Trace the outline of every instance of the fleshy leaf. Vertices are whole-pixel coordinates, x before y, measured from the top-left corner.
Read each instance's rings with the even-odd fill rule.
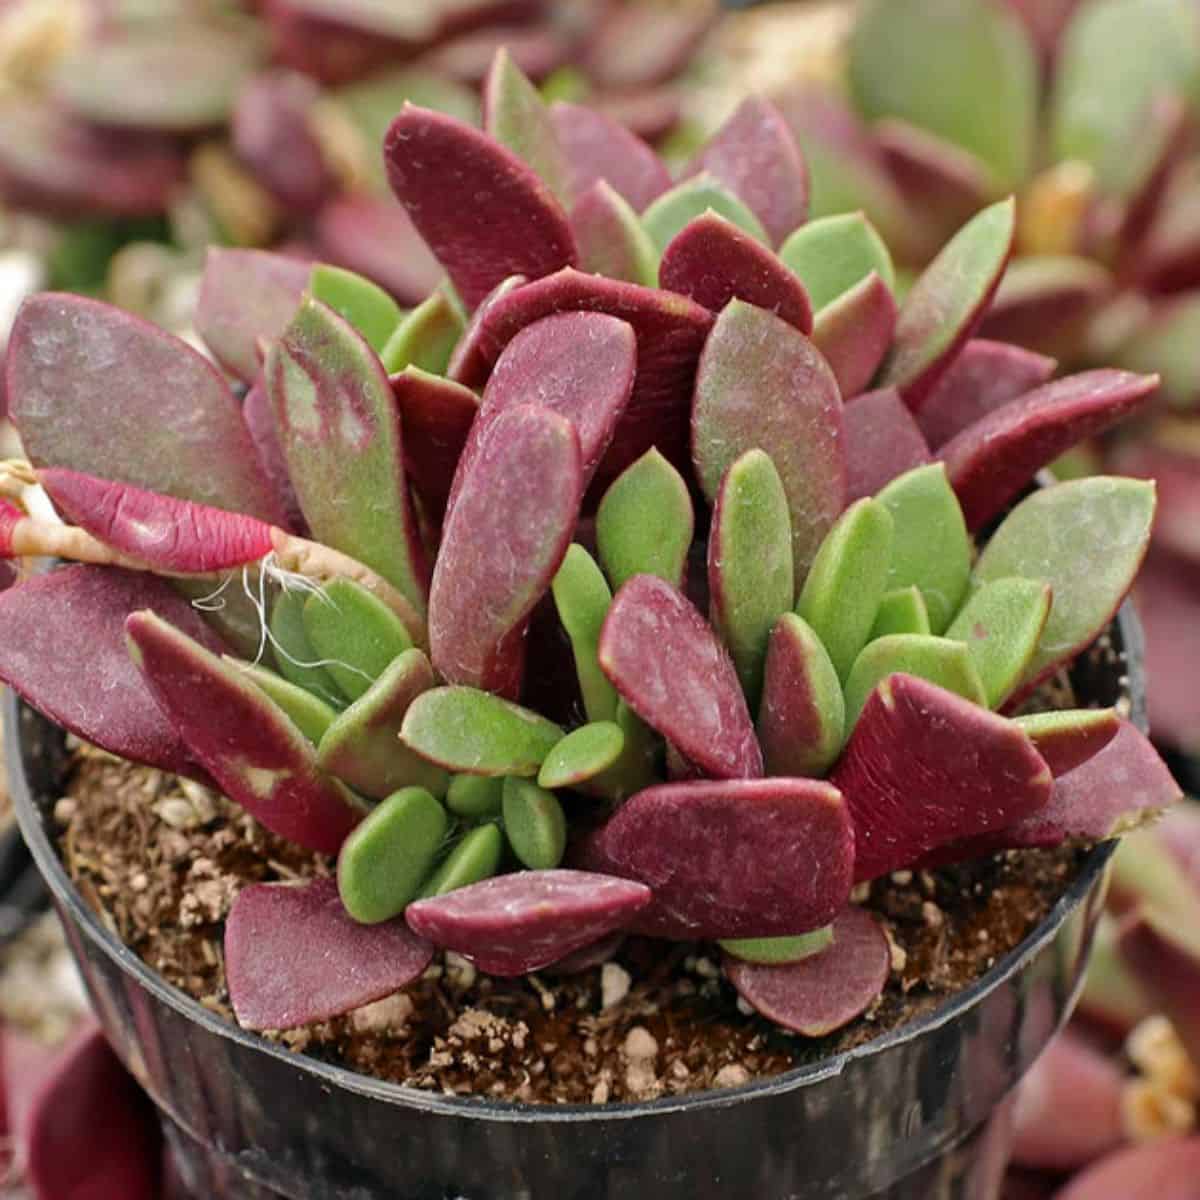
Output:
[[[466,956],[487,974],[504,976],[525,974],[542,968],[626,925],[651,901],[649,889],[637,883],[583,871],[553,870],[519,872],[491,879],[438,897],[417,901],[407,908],[406,919],[411,929],[438,945]]]
[[[710,174],[741,199],[756,215],[767,232],[771,244],[777,246],[804,222],[807,216],[809,183],[806,167],[794,137],[782,115],[769,101],[760,96],[750,96],[745,99],[685,168],[684,177],[703,172]]]
[[[445,799],[450,811],[471,821],[500,816],[502,804],[503,777],[460,774],[451,779]]]
[[[844,680],[869,638],[888,582],[893,540],[893,518],[887,507],[873,499],[862,499],[846,510],[834,525],[820,546],[796,605],[796,613],[809,624],[825,648],[839,677]]]
[[[713,625],[729,649],[751,709],[758,708],[769,636],[779,617],[791,609],[794,598],[794,573],[792,561],[790,520],[784,488],[770,456],[761,450],[750,450],[733,462],[723,476],[714,507],[708,546],[708,575]]]
[[[537,601],[547,591],[567,549],[578,518],[583,482],[579,439],[567,418],[548,408],[519,403],[487,421],[476,451],[465,453],[444,530],[430,592],[430,642],[433,665],[447,680],[514,695],[519,691],[523,665],[522,630]]]
[[[624,748],[624,736],[619,726],[613,721],[595,721],[579,727],[568,734],[550,751],[539,772],[538,784],[545,789],[574,788],[595,778],[614,765],[619,759]]]
[[[652,10],[617,8],[607,10],[601,24],[586,41],[583,63],[588,75],[604,87],[616,91],[644,88],[673,78],[691,61],[698,47],[718,16],[718,6],[707,0],[695,4],[683,5],[656,5]]]
[[[974,591],[945,633],[947,638],[960,641],[967,646],[984,687],[988,708],[999,709],[1019,684],[1035,652],[1050,611],[1052,598],[1049,586],[1033,580],[1009,578],[994,580]]]
[[[367,927],[354,921],[343,907],[334,879],[320,879],[304,884],[261,884],[246,886],[236,897],[226,921],[224,948],[230,999],[240,1026],[250,1029],[287,1029],[327,1019],[392,994],[417,979],[432,960],[433,946],[413,934],[401,920]]]
[[[553,596],[560,621],[569,638],[585,710],[590,721],[608,721],[616,717],[617,693],[599,666],[598,650],[602,627],[613,597],[603,573],[588,552],[579,544],[571,544],[552,582]]]
[[[403,317],[381,352],[381,361],[389,375],[398,374],[412,365],[435,376],[446,372],[455,346],[465,330],[462,315],[440,287],[435,290],[415,308]]]
[[[1194,1179],[1200,1170],[1200,1140],[1193,1137],[1176,1137],[1128,1147],[1101,1158],[1073,1178],[1056,1195],[1056,1200],[1164,1200],[1180,1182]],[[1147,14],[1142,20],[1153,19]]]
[[[1027,684],[1040,679],[1092,641],[1109,621],[1130,588],[1146,551],[1155,508],[1155,491],[1152,483],[1108,477],[1096,477],[1059,484],[1040,490],[1019,503],[992,536],[976,564],[975,577],[978,583],[1011,576],[1043,580],[1053,591],[1053,605],[1037,651],[1026,675]]]
[[[336,709],[344,705],[344,697],[325,668],[318,664],[320,657],[309,640],[304,624],[303,615],[306,595],[299,591],[282,591],[275,601],[270,618],[270,637],[279,671],[287,680],[319,697]]]
[[[418,786],[437,796],[444,795],[449,782],[444,771],[416,755],[399,741],[404,715],[415,698],[435,686],[435,679],[427,658],[420,650],[409,649],[397,656],[361,697],[333,720],[318,741],[318,761],[321,767],[364,794],[381,800],[403,787]]]
[[[163,580],[147,573],[76,564],[40,574],[0,593],[0,621],[6,633],[0,647],[0,678],[37,709],[83,739],[119,756],[192,777],[204,777],[202,768],[146,688],[125,648],[124,623],[133,612],[150,609],[219,655],[223,647],[194,608]],[[94,686],[80,687],[80,663],[86,663]]]
[[[283,527],[289,532],[307,536],[310,532],[299,507],[279,437],[268,391],[260,373],[247,393],[242,404],[242,414],[245,425],[257,454],[264,477],[274,492],[279,507],[286,517],[286,523]]]
[[[844,793],[855,825],[855,880],[869,880],[910,865],[929,852],[966,837],[999,830],[1043,808],[1051,798],[1052,774],[1026,734],[1011,722],[922,679],[901,673],[885,680],[871,695],[830,780]],[[918,792],[911,787],[914,777],[923,780]]]
[[[530,870],[549,870],[560,866],[566,845],[567,829],[565,814],[554,793],[529,780],[509,776],[504,781],[502,791],[502,815],[504,830],[513,853],[521,864]]]
[[[1054,360],[1013,345],[975,338],[966,344],[958,357],[931,392],[925,397],[916,413],[916,420],[930,447],[936,450],[958,433],[994,410],[1046,383],[1055,370]]]
[[[887,938],[872,914],[849,905],[833,921],[833,944],[821,953],[787,965],[758,964],[726,958],[725,968],[730,980],[745,1001],[776,1024],[808,1037],[823,1037],[855,1019],[871,1005],[882,992],[891,968],[891,954]]]
[[[599,646],[599,665],[631,708],[706,773],[717,778],[754,778],[762,775],[762,758],[734,665],[704,618],[682,594],[655,576],[642,575],[631,580],[617,593],[604,623]]]
[[[614,592],[637,574],[656,575],[676,588],[682,587],[694,526],[692,503],[686,482],[669,462],[653,448],[618,477],[604,494],[596,516],[596,537],[599,557]]]
[[[302,260],[258,250],[210,246],[207,251],[195,316],[196,330],[224,368],[245,382],[252,382],[260,371],[259,339],[271,341],[280,336],[292,319],[307,285],[312,266]]]
[[[891,346],[897,319],[896,305],[891,293],[877,274],[873,273],[825,307],[817,315],[812,333],[812,340],[829,364],[837,381],[841,395],[847,400],[856,397],[868,387]]]
[[[946,637],[901,634],[878,638],[868,643],[855,660],[845,679],[846,729],[853,729],[873,691],[891,675],[901,673],[930,682],[975,704],[987,707],[987,695],[981,676],[968,649],[963,642]]]
[[[800,961],[827,950],[833,943],[833,926],[829,925],[810,933],[772,938],[720,939],[719,945],[731,957],[745,962],[774,965],[781,965]]]
[[[892,589],[883,596],[869,640],[873,640],[894,634],[932,634],[927,607],[921,590],[915,585],[902,588]]]
[[[693,457],[703,492],[713,501],[726,468],[745,451],[758,448],[771,454],[787,494],[792,523],[793,563],[800,585],[819,544],[844,506],[845,480],[841,401],[833,375],[810,341],[774,314],[734,299],[721,313],[705,345],[697,375],[692,424]]]
[[[337,711],[324,700],[273,671],[259,665],[225,657],[225,661],[239,670],[280,708],[312,744],[318,745],[325,733],[338,717]]]
[[[575,197],[582,197],[597,181],[605,180],[638,214],[671,186],[670,173],[655,152],[620,123],[593,108],[558,101],[551,105],[551,116],[567,161],[571,187]]]
[[[631,206],[604,180],[598,180],[581,195],[570,211],[570,222],[579,250],[579,265],[584,271],[651,287],[656,283],[659,254],[656,247]]]
[[[812,309],[803,284],[762,244],[717,213],[708,211],[690,220],[667,245],[658,268],[659,286],[689,297],[717,314],[735,297],[773,312],[807,335],[812,331]]]
[[[576,262],[576,250],[566,217],[549,188],[520,159],[481,132],[447,115],[407,104],[389,129],[384,149],[390,185],[448,274],[468,307],[474,309],[503,279],[519,273],[535,280]]]
[[[875,495],[895,479],[931,461],[929,449],[911,413],[893,387],[856,396],[843,410],[847,475],[847,503]]]
[[[265,479],[236,402],[225,381],[208,361],[176,337],[116,308],[77,296],[45,292],[24,301],[10,335],[6,363],[6,391],[10,414],[34,465],[61,467],[278,522],[285,519]]]
[[[152,613],[143,610],[125,621],[131,656],[166,715],[224,793],[273,832],[317,852],[333,854],[364,814],[347,791],[319,770],[313,747],[278,707],[242,673]]]
[[[457,773],[491,776],[536,776],[543,760],[565,733],[559,726],[533,712],[491,694],[468,687],[452,686],[430,689],[414,699],[404,717],[401,733],[402,742],[427,760]]]
[[[1162,743],[1190,754],[1200,747],[1200,694],[1193,683],[1200,674],[1200,642],[1192,636],[1200,617],[1200,593],[1197,589],[1195,567],[1174,557],[1152,551],[1137,579],[1136,602],[1146,637],[1145,670],[1154,683],[1148,696],[1151,726]],[[1161,511],[1169,511],[1167,495],[1160,479]],[[1160,518],[1155,527],[1155,540],[1159,539],[1167,521]]]
[[[360,924],[378,924],[398,916],[419,893],[432,868],[449,826],[446,811],[428,791],[419,787],[406,787],[387,797],[367,815],[345,841],[338,856],[337,877],[339,895],[348,914]]]
[[[845,704],[840,680],[826,650],[810,626],[795,614],[786,614],[778,621],[769,639],[757,729],[769,776],[822,777],[836,760],[842,748],[845,732]]]
[[[307,288],[313,298],[325,304],[336,312],[356,330],[377,354],[381,352],[400,322],[403,313],[390,295],[368,279],[344,268],[318,264],[312,268]]]
[[[817,312],[860,284],[874,272],[890,293],[895,291],[895,272],[891,256],[882,238],[861,211],[818,218],[795,230],[780,247],[779,258],[801,279]]]
[[[881,386],[896,386],[912,408],[917,409],[951,364],[954,357],[976,329],[1001,279],[1011,251],[1015,225],[1015,204],[1010,198],[984,210],[959,231],[918,278],[901,306],[892,352],[882,371]]]
[[[971,548],[962,514],[941,463],[913,469],[894,480],[878,493],[878,498],[891,512],[896,525],[889,588],[896,588],[915,584],[921,588],[927,605],[932,630],[936,635],[943,632],[958,609],[966,591],[970,572]],[[1034,571],[1011,570],[1004,573],[1031,578],[1045,577]]]
[[[1098,435],[1139,409],[1157,389],[1158,376],[1135,376],[1122,371],[1097,370],[1056,380],[995,410],[948,441],[940,452],[970,530],[977,530],[1003,509],[1041,469],[1077,443]]]
[[[769,238],[760,221],[741,199],[708,173],[702,173],[680,183],[651,203],[642,215],[644,225],[660,254],[689,222],[709,211],[716,213],[759,242],[769,245]]]
[[[499,826],[493,822],[467,831],[424,884],[419,898],[435,897],[482,881],[496,874],[500,867],[504,848],[504,838]]]
[[[427,569],[403,472],[401,439],[388,380],[371,348],[347,322],[317,300],[306,297],[291,324],[267,357],[266,382],[297,497],[315,537],[373,568],[424,612]]]
[[[762,937],[804,933],[828,924],[847,902],[853,870],[853,837],[846,806],[837,789],[819,780],[775,778],[671,783],[649,788],[628,799],[610,819],[584,842],[579,851],[588,867],[644,882],[653,892],[653,903],[637,918],[636,931],[674,939]]]
[[[1059,710],[1020,717],[1015,719],[1029,736],[1056,778],[1071,771],[1093,757],[1112,741],[1120,727],[1120,720],[1114,709],[1102,709]]]

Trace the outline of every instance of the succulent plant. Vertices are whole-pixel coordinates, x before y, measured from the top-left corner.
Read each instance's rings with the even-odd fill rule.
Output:
[[[71,560],[0,595],[0,675],[40,710],[111,752],[211,781],[273,832],[338,859],[337,884],[255,885],[239,894],[225,928],[234,1011],[248,1028],[280,1028],[334,1015],[405,986],[444,948],[499,976],[532,972],[620,932],[721,943],[733,987],[777,1024],[814,1037],[845,1024],[877,998],[890,968],[886,936],[851,890],[900,869],[969,859],[998,849],[1105,838],[1172,803],[1178,792],[1145,738],[1113,709],[1010,714],[1102,633],[1131,585],[1151,534],[1153,484],[1103,476],[1025,492],[1046,462],[1145,403],[1157,380],[1105,369],[1049,383],[1024,354],[981,349],[972,338],[1005,271],[1014,231],[1013,204],[1003,200],[964,226],[897,304],[887,246],[866,220],[806,223],[807,167],[777,110],[751,99],[672,181],[652,150],[616,123],[580,109],[563,122],[503,55],[490,73],[485,129],[410,103],[392,120],[383,149],[388,180],[448,279],[406,314],[367,280],[246,250],[211,253],[196,322],[215,358],[248,388],[241,403],[226,377],[195,350],[137,318],[79,296],[37,295],[20,310],[6,360],[6,384],[29,461],[6,464],[0,543],[8,556]],[[919,428],[927,412],[958,426],[936,459]],[[36,481],[67,525],[28,499]]]

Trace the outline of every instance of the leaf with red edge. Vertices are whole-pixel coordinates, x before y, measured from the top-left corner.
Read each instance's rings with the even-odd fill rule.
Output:
[[[714,320],[707,310],[679,295],[565,269],[550,277],[515,288],[495,300],[481,326],[469,362],[465,351],[458,370],[450,369],[455,378],[471,387],[482,384],[506,347],[522,329],[547,316],[570,311],[603,312],[628,322],[637,337],[637,372],[631,396],[596,477],[596,487],[601,489],[654,445],[676,466],[687,464],[686,417],[701,348]],[[469,329],[464,342],[472,337]]]
[[[1122,725],[1115,709],[1093,709],[1057,710],[1015,718],[1016,722],[1027,732],[1056,778],[1075,769],[1096,755],[1112,741]]]
[[[432,664],[450,682],[481,688],[515,698],[519,690],[524,656],[522,633],[531,611],[548,588],[569,545],[578,517],[583,488],[580,442],[573,425],[564,415],[542,406],[522,404],[504,410],[488,422],[476,448],[464,458],[454,500],[446,520],[430,592],[430,640]]]
[[[585,866],[646,883],[655,897],[633,926],[638,932],[680,940],[779,936],[803,933],[827,925],[848,901],[853,874],[854,836],[845,802],[835,787],[816,779],[775,779],[678,782],[650,787],[630,797],[606,823],[585,839],[578,851]]]
[[[1052,775],[1025,732],[1013,723],[924,680],[897,673],[879,685],[868,700],[830,780],[844,793],[854,822],[856,837],[856,881],[869,880],[912,865],[934,850],[969,837],[1006,828],[1044,808],[1051,799]],[[921,778],[921,787],[914,793],[912,779]]]
[[[594,108],[558,101],[551,106],[551,117],[568,164],[568,172],[573,195],[580,197],[600,180],[604,180],[639,213],[673,185],[670,173],[655,151],[621,124]]]
[[[524,275],[515,275],[502,280],[485,298],[471,315],[468,323],[454,343],[445,372],[448,378],[474,388],[480,388],[485,383],[494,360],[489,359],[485,336],[485,324],[494,305],[511,292],[529,282]]]
[[[1100,434],[1138,410],[1158,388],[1158,376],[1139,376],[1116,370],[1095,370],[1053,381],[1005,405],[963,430],[940,449],[939,456],[945,461],[949,479],[959,499],[969,531],[977,531],[1012,501],[1040,470],[1077,443]]]
[[[633,209],[605,180],[597,180],[578,199],[570,211],[570,222],[579,250],[580,267],[587,272],[652,287],[657,281],[658,249]]]
[[[1012,249],[1015,227],[1015,201],[1008,199],[985,209],[960,230],[916,281],[900,309],[892,351],[881,376],[881,385],[897,387],[911,407],[918,408],[980,323],[1004,273]]]
[[[272,550],[272,527],[258,519],[60,468],[48,468],[38,472],[38,479],[60,512],[70,523],[80,526],[102,542],[164,573],[204,574],[228,570],[260,560]]]
[[[6,633],[0,644],[0,677],[39,711],[85,740],[124,758],[194,777],[203,777],[202,769],[154,700],[128,656],[124,635],[126,617],[149,608],[219,655],[225,648],[199,615],[166,581],[148,574],[112,568],[75,565],[40,574],[0,594],[0,624]],[[87,663],[89,687],[80,686],[80,663]]]
[[[666,245],[658,270],[659,286],[690,297],[716,315],[735,297],[774,313],[805,334],[812,333],[813,311],[803,284],[774,254],[722,216],[711,210],[693,219]]]
[[[712,0],[700,0],[690,4],[656,4],[651,7],[608,6],[601,24],[590,36],[584,49],[583,65],[588,75],[602,87],[622,91],[659,83],[671,78],[685,67],[717,18],[720,9]]]
[[[729,118],[688,164],[683,173],[684,178],[707,171],[744,201],[766,228],[773,245],[777,246],[806,220],[808,209],[809,180],[806,166],[792,131],[778,109],[763,96],[750,96],[743,101]]]
[[[1150,554],[1140,574],[1135,591],[1136,601],[1146,640],[1145,671],[1153,683],[1148,695],[1151,726],[1159,742],[1192,755],[1200,750],[1200,691],[1195,684],[1200,675],[1200,640],[1194,635],[1200,626],[1200,572],[1194,563],[1183,562],[1154,550]]]
[[[320,878],[303,884],[256,884],[243,888],[233,903],[225,923],[224,951],[230,999],[239,1024],[248,1030],[287,1029],[329,1019],[399,991],[419,977],[432,960],[433,946],[412,933],[401,919],[370,925],[356,923],[344,910],[335,879]]]
[[[319,771],[314,748],[278,707],[239,670],[147,610],[130,615],[125,623],[130,655],[165,714],[226,795],[273,832],[320,853],[333,854],[365,813],[343,786]]]
[[[849,1023],[861,1014],[881,995],[891,969],[891,952],[886,934],[872,915],[859,907],[846,907],[833,922],[833,943],[827,950],[794,963],[780,965],[754,964],[726,956],[724,966],[731,983],[747,1003],[776,1024],[808,1037],[822,1037]]]
[[[1055,1200],[1189,1200],[1189,1192],[1200,1173],[1200,1137],[1168,1138],[1130,1147],[1102,1158],[1072,1179],[1055,1194]]]
[[[63,467],[206,504],[219,505],[272,521],[285,519],[265,479],[236,402],[224,379],[206,359],[178,338],[112,306],[74,295],[43,293],[24,301],[10,335],[6,363],[6,389],[11,417],[35,466]]]
[[[816,318],[811,339],[830,365],[842,396],[847,401],[859,395],[869,386],[891,345],[897,322],[897,307],[891,292],[879,275],[875,272],[820,310]]]
[[[977,338],[967,343],[955,361],[916,410],[916,420],[930,447],[935,450],[967,427],[1003,405],[1039,387],[1050,379],[1057,365],[1055,360],[1014,345]]]
[[[843,409],[847,479],[847,504],[874,495],[894,479],[914,468],[929,463],[932,457],[917,424],[895,388],[888,388],[860,395]]]
[[[776,315],[736,299],[722,311],[704,347],[697,375],[692,421],[692,453],[701,487],[710,501],[715,497],[724,470],[745,451],[757,448],[770,453],[783,482],[792,519],[793,560],[799,589],[819,544],[844,507],[846,487],[842,405],[833,373],[808,338]]]
[[[576,249],[567,219],[547,185],[521,160],[486,135],[453,117],[407,104],[390,127],[384,146],[389,182],[421,235],[444,267],[467,306],[474,309],[500,281],[517,273],[535,280],[576,262]]]
[[[650,889],[638,883],[585,871],[556,869],[520,872],[499,876],[440,896],[416,901],[408,906],[404,918],[417,934],[470,959],[485,973],[501,976],[521,975],[545,967],[629,924],[651,901]]]
[[[309,531],[293,487],[264,379],[260,373],[248,391],[242,405],[242,413],[248,433],[257,453],[264,476],[273,489],[280,507],[287,519],[285,529],[306,537]]]
[[[681,593],[656,576],[642,575],[631,579],[618,591],[607,614],[600,637],[598,654],[601,668],[631,708],[705,772],[717,778],[758,778],[763,772],[762,757],[733,661],[701,614]]]

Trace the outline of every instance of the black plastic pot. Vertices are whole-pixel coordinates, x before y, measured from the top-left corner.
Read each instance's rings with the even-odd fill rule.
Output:
[[[982,979],[931,1015],[843,1055],[747,1087],[649,1103],[547,1108],[443,1097],[375,1081],[285,1050],[224,1022],[163,982],[108,932],[81,900],[59,862],[47,828],[64,761],[62,732],[9,696],[4,719],[13,798],[24,834],[48,883],[101,1021],[117,1052],[158,1105],[184,1179],[197,1197],[430,1200],[984,1200],[996,1197],[1007,1151],[1007,1096],[1074,1005],[1101,904],[1112,843],[1098,847],[1041,925]],[[1128,662],[1076,670],[1077,692],[1089,702],[1110,703],[1131,689],[1134,719],[1144,725],[1140,631],[1127,606],[1110,632]]]

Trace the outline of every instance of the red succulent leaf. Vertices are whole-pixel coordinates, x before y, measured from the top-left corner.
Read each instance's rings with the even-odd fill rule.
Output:
[[[891,345],[897,318],[897,308],[891,292],[878,273],[873,272],[855,286],[827,305],[818,313],[812,335],[814,343],[829,363],[843,398],[849,400],[861,394],[870,384]]]
[[[485,339],[486,324],[493,307],[511,292],[529,282],[524,275],[515,275],[502,280],[485,298],[473,312],[465,329],[454,347],[445,375],[452,380],[477,389],[484,385],[495,359],[489,358],[489,348]]]
[[[683,100],[679,88],[670,82],[663,85],[589,95],[589,105],[620,124],[645,142],[655,144],[672,132],[679,123],[683,114]]]
[[[287,517],[286,530],[307,537],[308,526],[301,511],[292,483],[264,378],[260,372],[243,400],[242,413],[245,424],[258,456],[265,477],[274,490],[280,507]]]
[[[335,879],[320,878],[303,884],[264,884],[247,886],[237,895],[225,923],[224,951],[230,999],[239,1023],[247,1029],[286,1029],[326,1020],[392,994],[419,978],[433,957],[433,946],[413,934],[401,919],[365,926],[354,921],[343,907]]]
[[[712,0],[701,0],[696,4],[656,6],[650,20],[646,10],[621,6],[607,6],[604,18],[588,39],[584,54],[583,65],[588,74],[602,87],[627,90],[660,83],[675,76],[690,60],[718,16],[719,8]]]
[[[1200,691],[1195,684],[1200,675],[1200,641],[1195,634],[1200,625],[1200,570],[1195,563],[1180,561],[1155,549],[1147,558],[1135,590],[1137,606],[1146,636],[1145,671],[1153,683],[1148,695],[1151,725],[1159,741],[1191,754],[1200,749]]]
[[[1103,1158],[1075,1177],[1055,1194],[1055,1200],[1190,1200],[1189,1194],[1200,1172],[1200,1136],[1160,1140],[1122,1150]]]
[[[568,62],[572,54],[572,40],[556,28],[539,25],[526,26],[504,24],[475,30],[456,36],[422,57],[422,66],[475,88],[482,84],[498,51],[503,48],[522,72],[532,80],[541,81]]]
[[[874,495],[888,483],[909,470],[930,462],[932,457],[915,419],[895,388],[889,388],[861,395],[846,406],[843,412],[847,477],[847,504]]]

